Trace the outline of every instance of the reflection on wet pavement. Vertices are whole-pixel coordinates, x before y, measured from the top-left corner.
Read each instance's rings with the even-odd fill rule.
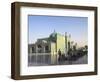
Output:
[[[67,65],[80,64],[87,64],[88,63],[88,59],[87,55],[84,55],[76,60],[72,59],[70,60],[66,59],[68,60],[58,60],[58,55],[53,55],[49,54],[41,55],[37,54],[39,55],[35,55],[29,54],[28,59],[28,66],[41,66],[54,65]]]

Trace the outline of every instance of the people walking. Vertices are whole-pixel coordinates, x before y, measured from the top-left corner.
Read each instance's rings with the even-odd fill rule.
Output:
[[[61,50],[59,48],[58,55],[59,55],[58,60],[61,60]]]

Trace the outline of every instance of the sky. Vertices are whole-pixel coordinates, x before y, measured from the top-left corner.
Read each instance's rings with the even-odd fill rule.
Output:
[[[62,35],[66,34],[64,33],[67,32],[67,34],[71,34],[71,39],[75,42],[77,42],[79,46],[83,46],[87,44],[88,40],[88,18],[86,17],[78,17],[62,16],[47,16],[43,15],[45,16],[37,15],[29,15],[28,18],[28,34],[29,32],[28,37],[28,43],[35,43],[38,38],[42,38],[49,37],[50,34],[54,32],[54,30],[58,33],[62,34]]]

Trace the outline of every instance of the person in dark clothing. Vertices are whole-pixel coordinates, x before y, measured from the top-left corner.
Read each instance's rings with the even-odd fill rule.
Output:
[[[61,60],[61,50],[59,49],[58,53],[59,57],[58,60]]]
[[[59,48],[58,55],[61,56],[61,50]]]

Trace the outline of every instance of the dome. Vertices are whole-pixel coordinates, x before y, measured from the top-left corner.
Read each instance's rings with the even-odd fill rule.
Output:
[[[54,29],[54,31],[50,36],[51,38],[55,38],[57,34],[55,31]]]
[[[56,41],[56,36],[57,34],[54,30],[53,34],[52,32],[49,39],[54,42]]]

